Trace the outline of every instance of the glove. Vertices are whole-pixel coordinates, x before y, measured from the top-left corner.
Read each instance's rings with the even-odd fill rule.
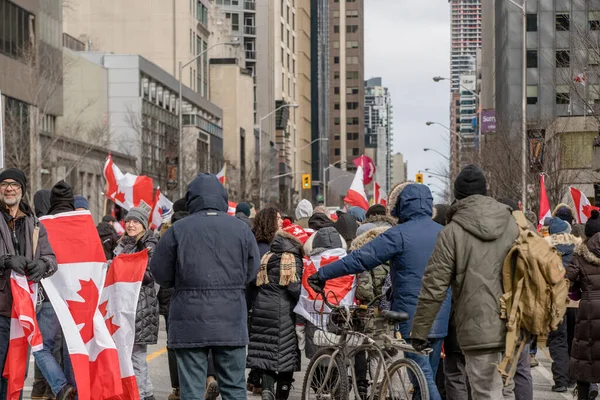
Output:
[[[5,261],[5,267],[13,270],[18,274],[22,275],[26,275],[26,269],[28,261],[25,257],[20,255],[10,256]]]
[[[430,348],[430,344],[428,340],[424,340],[415,338],[412,338],[411,341],[412,347],[418,352],[422,352],[426,349]]]
[[[37,259],[33,261],[28,261],[27,266],[27,270],[26,268],[28,280],[32,281],[35,283],[39,283],[44,276],[47,271],[48,267],[46,263],[41,259]]]
[[[296,325],[295,329],[297,338],[298,340],[298,346],[300,351],[304,351],[305,347],[305,325]]]
[[[324,291],[325,286],[326,282],[325,280],[321,280],[317,272],[314,274],[308,277],[307,281],[310,287],[317,293],[323,293]]]

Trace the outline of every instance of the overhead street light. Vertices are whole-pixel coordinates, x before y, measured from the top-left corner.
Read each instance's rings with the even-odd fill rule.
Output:
[[[447,160],[450,161],[450,159],[446,156],[440,152],[434,149],[429,148],[425,148],[422,150],[426,151],[424,152],[431,151],[436,153]]]

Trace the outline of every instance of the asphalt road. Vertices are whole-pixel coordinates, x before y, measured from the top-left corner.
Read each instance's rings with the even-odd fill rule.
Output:
[[[164,330],[164,325],[161,325],[158,344],[148,348],[148,356],[151,378],[154,388],[154,392],[156,400],[166,400],[171,390],[168,368],[166,348],[164,347],[166,342],[166,333]],[[538,351],[538,361],[540,361],[540,366],[532,369],[532,375],[534,382],[534,400],[555,400],[574,399],[571,390],[567,393],[560,394],[551,392],[551,388],[553,384],[551,371],[551,362],[543,351]],[[299,400],[301,396],[303,372],[296,373],[294,388],[290,400]],[[24,394],[24,399],[30,399],[33,370],[33,357],[31,357],[30,364],[30,372],[26,384]],[[248,399],[260,399],[260,396],[254,396],[249,393]],[[303,370],[307,365],[307,361],[303,359]],[[161,316],[161,324],[164,322]]]

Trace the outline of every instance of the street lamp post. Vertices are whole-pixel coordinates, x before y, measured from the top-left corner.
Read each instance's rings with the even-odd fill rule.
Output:
[[[259,184],[259,208],[263,209],[262,208],[263,198],[263,180],[262,178],[263,172],[262,165],[263,167],[262,156],[262,138],[263,134],[262,129],[262,125],[263,121],[280,110],[284,108],[297,108],[300,106],[297,104],[283,104],[259,119],[259,144],[258,142],[259,150],[258,154],[259,156],[259,167],[258,171],[260,179]]]
[[[426,148],[422,149],[426,152],[428,151],[432,151],[436,153],[445,159],[449,162],[450,160],[449,158],[440,152],[434,149],[428,148]]]
[[[208,47],[208,48],[184,64],[180,60],[178,74],[179,82],[179,130],[178,134],[179,138],[179,147],[178,151],[179,165],[179,184],[178,182],[179,187],[180,197],[184,197],[184,186],[183,179],[184,181],[183,166],[183,97],[182,92],[183,88],[182,79],[183,68],[189,65],[204,55],[210,50],[215,47],[225,45],[237,47],[240,43],[238,38],[234,38],[231,42],[220,42]]]

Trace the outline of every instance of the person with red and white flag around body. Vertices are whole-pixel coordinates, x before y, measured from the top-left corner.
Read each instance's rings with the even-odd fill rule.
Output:
[[[9,168],[0,173],[0,202],[2,206],[0,221],[0,365],[3,376],[0,382],[0,399],[7,398],[8,382],[5,377],[7,356],[11,340],[11,321],[13,302],[12,286],[9,282],[12,270],[19,275],[27,276],[28,280],[37,283],[43,278],[50,276],[57,270],[57,262],[45,229],[39,222],[30,207],[24,200],[27,187],[27,182],[24,172],[17,169]],[[21,362],[28,368],[28,361],[25,357]]]

